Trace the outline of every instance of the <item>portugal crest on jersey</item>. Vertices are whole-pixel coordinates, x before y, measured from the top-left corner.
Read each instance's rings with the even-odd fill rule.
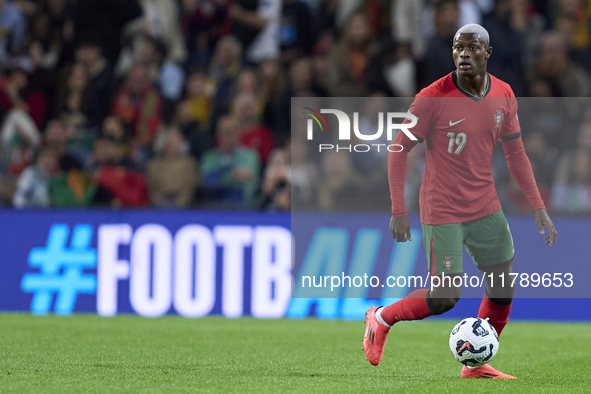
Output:
[[[504,117],[501,110],[499,108],[493,116],[496,125],[496,129],[500,128],[500,124]]]
[[[443,260],[443,265],[448,272],[450,271],[454,263],[453,259],[450,257],[445,257],[444,262]]]

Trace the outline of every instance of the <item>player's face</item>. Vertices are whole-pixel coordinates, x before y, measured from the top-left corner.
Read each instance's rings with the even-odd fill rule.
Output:
[[[458,74],[469,76],[478,75],[484,73],[486,70],[487,61],[492,52],[492,47],[488,47],[483,42],[479,40],[476,34],[469,34],[463,33],[455,36],[452,48],[454,61]]]

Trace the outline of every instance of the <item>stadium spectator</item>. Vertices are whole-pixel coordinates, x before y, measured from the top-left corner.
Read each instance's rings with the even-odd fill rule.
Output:
[[[558,154],[557,149],[548,145],[547,140],[544,133],[535,130],[531,130],[524,139],[524,145],[529,159],[532,164],[539,189],[544,188],[547,192],[551,189],[554,178],[554,173],[558,159]]]
[[[552,198],[553,208],[565,212],[574,213],[591,212],[591,151],[584,149],[580,149],[574,152],[571,162],[568,174],[565,178],[557,179],[552,191]]]
[[[256,152],[246,148],[240,147],[238,143],[240,130],[237,121],[225,115],[218,120],[216,133],[217,141],[217,147],[205,153],[202,159],[200,170],[203,188],[207,199],[214,205],[228,207],[252,207],[255,197],[255,193],[259,183],[260,164]]]
[[[155,86],[157,86],[160,94],[168,103],[168,107],[174,106],[174,102],[179,99],[184,87],[185,72],[176,60],[172,60],[168,55],[168,49],[165,42],[161,39],[147,35],[143,35],[137,39],[141,42],[138,49],[124,48],[116,66],[116,75],[121,77],[126,75],[134,64],[142,63],[147,69],[150,79]],[[166,112],[171,114],[171,111]]]
[[[522,10],[512,5],[516,1],[507,0],[497,0],[495,9],[484,17],[483,24],[493,39],[492,43],[494,54],[488,61],[488,72],[506,82],[511,86],[516,96],[519,97],[524,96],[526,92],[524,61],[525,49],[525,41],[524,30],[526,26],[526,16]],[[523,12],[517,12],[519,10]]]
[[[568,108],[575,100],[566,100],[553,97],[552,88],[548,82],[543,80],[535,80],[532,84],[532,94],[541,97],[536,99],[526,100],[522,100],[519,107],[520,122],[523,130],[533,133],[542,133],[545,141],[545,145],[547,149],[566,148],[570,148],[578,126],[569,124],[569,115]]]
[[[512,8],[511,13],[516,15],[517,22],[524,24],[522,32],[523,36],[523,47],[524,53],[522,54],[525,67],[524,72],[529,74],[531,65],[535,63],[542,33],[547,27],[547,22],[541,12],[541,2],[530,0],[515,0],[511,1]],[[496,39],[494,45],[496,45]]]
[[[186,46],[184,37],[181,33],[178,21],[178,3],[174,0],[140,0],[139,2],[142,8],[142,15],[129,23],[125,28],[123,36],[132,42],[132,46],[131,50],[135,59],[139,58],[144,49],[143,46],[149,43],[144,39],[148,37],[156,39],[164,44],[167,49],[167,53],[166,60],[173,62],[183,62],[186,58]]]
[[[312,64],[309,58],[300,58],[292,62],[290,66],[289,75],[290,85],[287,94],[290,97],[324,97],[328,95],[323,89],[316,85],[313,76]]]
[[[290,146],[290,163],[290,183],[294,210],[305,210],[316,209],[316,195],[317,191],[315,188],[318,177],[318,170],[316,165],[309,157],[309,149],[305,139],[295,137],[291,139]]]
[[[160,126],[162,105],[161,99],[158,93],[152,86],[150,82],[147,69],[141,65],[135,65],[130,71],[124,84],[117,94],[113,102],[113,107],[112,114],[122,120],[127,128],[133,131],[133,139],[137,147],[144,148],[151,143],[154,135]]]
[[[368,87],[370,91],[380,91],[385,92],[389,96],[413,97],[417,90],[416,85],[416,76],[417,72],[414,60],[412,58],[408,47],[389,41],[382,44],[369,66],[369,71],[370,77],[368,81]]]
[[[28,39],[32,42],[39,42],[42,46],[47,47],[51,44],[54,39],[57,39],[58,44],[61,37],[61,33],[56,37],[52,31],[51,32],[50,17],[47,13],[41,13],[36,15],[35,15],[30,19],[28,27],[30,31]]]
[[[263,110],[261,121],[272,130],[275,142],[275,146],[283,146],[289,137],[290,126],[290,111],[291,97],[295,97],[298,93],[292,93],[291,89],[286,89],[286,81],[292,78],[286,78],[282,73],[279,62],[275,61],[268,61],[259,65],[259,74],[261,78],[261,94],[264,99],[261,106]],[[301,78],[303,82],[302,86],[310,86],[311,80],[311,69],[307,73],[305,69],[300,72],[293,72],[293,65],[290,70],[290,77]],[[310,68],[310,62],[305,59],[301,59],[296,67],[306,66]],[[293,82],[293,78],[291,84],[299,86],[298,82]]]
[[[182,0],[183,15],[181,21],[181,25],[184,26],[188,55],[188,63],[192,65],[203,65],[209,62],[214,45],[221,35],[222,26],[227,14],[227,9],[225,0]]]
[[[17,187],[13,200],[13,204],[15,208],[46,208],[50,206],[49,189],[49,179],[57,167],[57,159],[55,153],[50,149],[44,149],[39,154],[35,164],[26,168],[20,176],[18,180]]]
[[[558,33],[554,32],[544,33],[542,40],[542,45],[540,57],[535,65],[536,77],[548,80],[552,84],[562,97],[585,97],[589,95],[591,84],[589,77],[585,71],[579,66],[570,60],[567,55],[567,47],[562,36]]]
[[[93,178],[98,186],[104,189],[111,195],[112,199],[111,206],[116,208],[123,207],[144,207],[149,205],[149,196],[147,184],[143,175],[130,169],[120,155],[116,142],[112,138],[102,137],[95,142],[95,150],[92,161]]]
[[[422,30],[423,26],[422,20],[425,12],[425,1],[407,0],[395,0],[392,2],[390,18],[392,31],[392,35],[398,44],[409,46],[413,57],[417,60],[422,60],[425,49],[425,38]]]
[[[114,79],[113,74],[107,60],[102,54],[102,50],[98,41],[89,39],[78,46],[75,53],[75,60],[86,66],[89,80],[89,89],[92,94],[89,98],[90,106],[96,109],[92,111],[96,113],[97,119],[93,119],[94,125],[100,125],[104,119],[111,111],[110,100],[112,98]]]
[[[269,162],[266,168],[262,185],[260,208],[268,210],[289,211],[291,204],[290,175],[290,155],[289,146],[285,149],[274,149],[270,156]]]
[[[485,16],[488,12],[486,10],[488,7],[487,1],[490,4],[489,0],[458,0],[459,14],[458,22],[459,26],[461,26],[472,23],[481,24],[482,26],[482,20],[484,14]],[[514,4],[522,0],[513,1]]]
[[[535,97],[556,97],[557,93],[555,92],[554,88],[550,83],[550,82],[544,79],[538,78],[532,81],[529,87],[530,89],[530,96]]]
[[[236,110],[235,106],[237,101],[236,98],[243,96],[252,96],[255,100],[257,118],[261,118],[264,110],[266,98],[255,69],[243,69],[238,75],[233,86],[231,107],[230,109],[230,113],[235,114]]]
[[[183,90],[185,75],[183,68],[176,63],[167,58],[167,49],[164,43],[160,40],[148,37],[145,41],[141,59],[141,62],[146,65],[151,81],[159,87],[159,91],[162,97],[174,104],[175,101],[178,100]]]
[[[384,94],[373,93],[366,101],[358,116],[358,130],[367,136],[376,133],[382,125],[382,133],[379,139],[373,140],[372,143],[379,144],[390,144],[391,142],[387,140],[387,133],[383,126],[384,118],[380,120],[379,113],[388,113],[388,106]],[[374,178],[377,176],[381,178],[383,174],[379,174],[371,170],[377,168],[386,168],[388,153],[386,149],[380,149],[380,151],[374,149],[373,151],[365,152],[351,152],[351,158],[352,164],[356,171],[362,174],[368,174],[369,177]],[[367,142],[362,140],[353,132],[352,139],[352,144],[364,144]],[[384,179],[375,179],[376,183]]]
[[[97,187],[92,180],[89,174],[78,169],[72,169],[66,172],[64,171],[59,171],[49,179],[49,193],[51,206],[57,208],[79,208],[88,207],[94,200],[97,191]]]
[[[5,113],[14,108],[26,112],[32,119],[38,127],[41,127],[46,114],[47,102],[45,95],[35,86],[30,83],[28,71],[20,67],[13,69],[8,78],[0,79],[0,111]]]
[[[270,129],[266,126],[261,124],[258,119],[259,118],[257,104],[257,100],[255,96],[251,94],[246,94],[236,98],[235,103],[236,121],[240,130],[239,141],[240,146],[252,149],[258,154],[260,162],[264,165],[267,161],[270,153],[274,146],[274,137]]]
[[[312,59],[314,83],[325,91],[329,91],[329,75],[331,71],[330,68],[330,55],[335,45],[335,38],[332,33],[328,32],[320,37],[318,42],[314,47],[313,57]]]
[[[18,178],[17,178],[3,174],[0,174],[0,207],[13,207],[13,198],[16,191]]]
[[[259,13],[260,6],[263,1],[259,0],[235,0],[228,6],[228,14],[229,18],[226,22],[229,26],[229,33],[239,39],[245,51],[248,51],[250,46],[258,35],[267,24],[268,20]]]
[[[334,149],[323,153],[321,165],[322,176],[314,187],[318,192],[318,197],[319,209],[327,211],[345,211],[363,209],[358,203],[362,200],[360,192],[364,189],[361,177],[354,169],[351,162],[351,155],[347,152],[336,152]]]
[[[362,13],[353,14],[344,31],[340,41],[330,54],[330,72],[328,75],[328,88],[331,95],[337,97],[364,97],[367,93],[368,67],[375,48],[371,41],[371,33],[369,23],[366,15]]]
[[[2,173],[12,176],[17,176],[30,164],[35,152],[36,148],[40,145],[42,137],[36,125],[27,113],[20,109],[13,109],[8,113],[0,130],[0,139],[2,144],[1,167]]]
[[[44,132],[44,136],[43,143],[45,147],[52,149],[56,157],[59,169],[66,172],[72,169],[79,169],[82,167],[79,160],[69,152],[68,145],[68,135],[63,122],[56,120],[52,120],[48,124]]]
[[[264,104],[263,123],[271,129],[275,137],[276,146],[283,146],[289,136],[290,126],[290,111],[291,97],[287,91],[286,86],[286,78],[281,72],[280,66],[278,61],[267,61],[259,64],[259,74],[261,77],[261,82],[263,94],[266,99]]]
[[[76,63],[69,68],[63,77],[57,93],[57,100],[53,112],[55,118],[69,118],[72,122],[82,126],[88,125],[99,126],[101,121],[101,115],[97,106],[91,106],[92,93],[89,86],[88,75],[86,67],[81,63]]]
[[[189,114],[191,121],[197,122],[202,129],[208,129],[210,120],[211,113],[213,109],[213,103],[211,98],[207,91],[207,74],[200,70],[194,70],[189,75],[186,82],[186,96],[185,103],[188,107]]]
[[[433,22],[435,31],[433,35],[427,39],[425,54],[428,54],[428,61],[423,62],[423,67],[420,88],[424,87],[444,76],[455,69],[453,59],[450,55],[451,42],[453,41],[453,37],[458,28],[459,13],[458,0],[441,0],[436,4]]]
[[[120,157],[129,159],[128,157],[130,153],[130,135],[126,134],[122,121],[118,118],[113,116],[108,116],[104,121],[102,127],[102,135],[111,139],[115,142],[118,148],[119,153]]]
[[[189,149],[180,131],[175,128],[170,128],[159,137],[160,141],[155,149],[156,158],[150,161],[147,168],[147,177],[150,193],[150,199],[153,206],[161,208],[186,208],[191,204],[197,183],[197,161],[189,155]]]
[[[573,139],[574,144],[568,148],[570,149],[563,152],[560,158],[553,174],[556,181],[565,180],[569,179],[569,175],[572,171],[576,150],[586,150],[591,152],[591,119],[586,119],[584,118],[582,123],[578,129],[576,137]],[[591,116],[591,112],[587,111],[586,117]]]
[[[30,77],[34,86],[38,86],[40,90],[44,92],[47,97],[55,97],[54,85],[59,70],[56,67],[60,55],[59,50],[59,45],[50,47],[46,50],[38,40],[30,44],[28,53],[28,57],[26,61],[30,61],[32,71]]]
[[[116,0],[78,0],[71,3],[72,7],[70,12],[71,22],[71,31],[74,36],[73,41],[79,44],[92,41],[101,43],[102,51],[105,58],[110,67],[114,65],[121,49],[122,33],[124,26],[130,21],[142,15],[142,8],[137,0],[130,0],[126,1]],[[90,70],[91,76],[94,73]]]
[[[292,61],[299,57],[310,55],[313,42],[312,31],[313,26],[310,22],[312,18],[309,10],[305,3],[299,0],[283,0],[281,23],[279,30],[279,36],[283,61],[288,62]]]
[[[69,13],[70,12],[69,1],[67,0],[49,0],[41,3],[41,5],[43,14],[48,16],[49,19],[50,33],[53,36],[60,36],[67,21],[70,16]]]
[[[235,96],[249,94],[257,96],[261,96],[260,87],[257,74],[254,69],[243,69],[238,75],[235,84]],[[256,98],[262,99],[262,97],[258,97]]]
[[[0,0],[0,63],[4,62],[8,59],[10,54],[14,54],[18,52],[23,43],[26,26],[26,21],[23,14],[20,9],[10,2],[6,0]],[[0,66],[5,65],[7,64],[0,64]]]
[[[591,151],[591,111],[588,106],[586,110],[585,116],[582,124],[578,132],[576,143],[577,146]]]
[[[247,50],[247,60],[252,63],[257,64],[263,61],[272,60],[277,60],[280,56],[280,50],[279,27],[281,16],[282,0],[267,0],[260,1],[257,13],[258,17],[265,21],[263,26],[250,46]]]
[[[37,53],[43,53],[42,61],[41,65],[45,68],[52,68],[56,66],[64,46],[63,39],[62,22],[60,17],[53,18],[47,14],[42,13],[35,16],[32,20],[29,27],[31,31],[29,39],[30,43],[29,45],[30,49]],[[35,64],[34,56],[31,57]]]
[[[576,0],[561,0],[556,2],[558,7],[555,27],[562,35],[569,49],[569,58],[576,63],[588,70],[591,65],[591,54],[588,49],[591,43],[591,33],[589,29],[591,14],[591,9],[586,1]]]
[[[313,26],[310,26],[312,39],[313,39],[324,34],[331,34],[337,32],[337,15],[341,1],[332,0],[330,1],[320,1],[314,11],[313,19],[314,23]],[[305,4],[302,0],[298,1]]]
[[[214,98],[216,105],[216,112],[221,113],[227,111],[229,104],[231,90],[234,80],[240,71],[242,66],[242,56],[243,48],[241,43],[234,36],[225,36],[218,41],[209,68],[208,78],[212,84],[212,89],[215,93]]]
[[[87,168],[90,173],[91,173],[95,178],[103,166],[112,166],[121,167],[125,169],[132,169],[132,163],[126,160],[119,150],[114,138],[110,136],[101,136],[95,141],[94,150]]]
[[[177,105],[176,113],[174,119],[174,125],[180,129],[185,138],[189,141],[190,151],[195,158],[199,160],[205,152],[213,146],[213,139],[208,129],[201,126],[201,123],[193,119],[190,106],[188,101],[184,101]]]

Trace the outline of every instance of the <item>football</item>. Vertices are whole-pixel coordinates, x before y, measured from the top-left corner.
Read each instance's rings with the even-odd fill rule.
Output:
[[[497,333],[493,326],[489,324],[487,320],[479,318],[466,318],[458,323],[451,331],[449,342],[450,349],[455,358],[463,364],[469,366],[479,366],[487,363],[494,357],[498,350],[499,346],[499,342]]]

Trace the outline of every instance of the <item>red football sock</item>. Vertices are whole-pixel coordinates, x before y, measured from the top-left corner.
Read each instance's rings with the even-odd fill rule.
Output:
[[[426,296],[429,289],[420,289],[414,291],[404,298],[395,303],[383,308],[381,311],[381,315],[384,321],[389,325],[391,325],[402,320],[408,321],[415,320],[421,320],[433,314],[428,306]]]
[[[497,304],[492,301],[485,295],[481,303],[480,308],[478,313],[478,317],[484,319],[488,317],[489,318],[488,322],[494,327],[500,337],[502,331],[507,323],[509,319],[509,315],[511,310],[512,304],[510,304],[507,306],[502,306]]]

